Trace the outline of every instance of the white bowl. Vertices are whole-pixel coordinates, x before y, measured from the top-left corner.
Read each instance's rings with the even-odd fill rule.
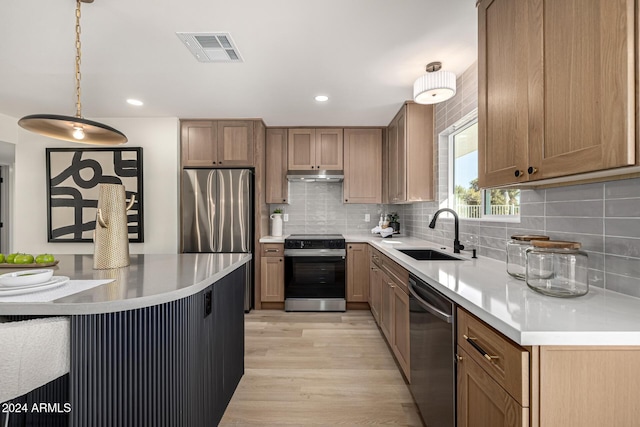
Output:
[[[24,286],[47,282],[52,277],[54,270],[50,269],[33,269],[29,270],[23,270],[0,275],[0,285],[7,286]]]

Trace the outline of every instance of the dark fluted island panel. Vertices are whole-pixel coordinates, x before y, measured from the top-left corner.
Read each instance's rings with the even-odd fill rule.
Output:
[[[112,313],[72,316],[72,339],[70,400],[74,405],[69,425],[78,427],[123,426],[210,426],[218,423],[244,371],[244,265],[210,286],[191,296],[159,305]]]

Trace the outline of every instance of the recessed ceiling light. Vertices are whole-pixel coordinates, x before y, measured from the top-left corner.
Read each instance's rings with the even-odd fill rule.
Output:
[[[329,100],[328,96],[324,95],[317,95],[316,97],[315,95],[315,100],[319,102],[325,102]]]
[[[145,104],[141,101],[136,99],[127,99],[127,101],[126,102],[131,105],[137,106],[141,106]]]

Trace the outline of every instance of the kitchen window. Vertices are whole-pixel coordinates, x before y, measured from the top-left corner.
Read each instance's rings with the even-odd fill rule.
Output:
[[[478,188],[478,125],[477,116],[459,126],[454,126],[454,130],[449,136],[449,164],[450,172],[449,199],[453,209],[457,212],[460,218],[473,219],[512,219],[519,218],[520,210],[520,189],[499,189],[483,190]]]

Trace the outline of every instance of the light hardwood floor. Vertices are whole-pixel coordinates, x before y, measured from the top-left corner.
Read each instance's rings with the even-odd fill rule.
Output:
[[[250,312],[245,318],[246,341],[245,360],[245,373],[222,419],[221,426],[354,426],[367,425],[422,426],[415,404],[386,344],[369,311],[360,310],[343,313],[287,313],[280,311],[263,310]]]

